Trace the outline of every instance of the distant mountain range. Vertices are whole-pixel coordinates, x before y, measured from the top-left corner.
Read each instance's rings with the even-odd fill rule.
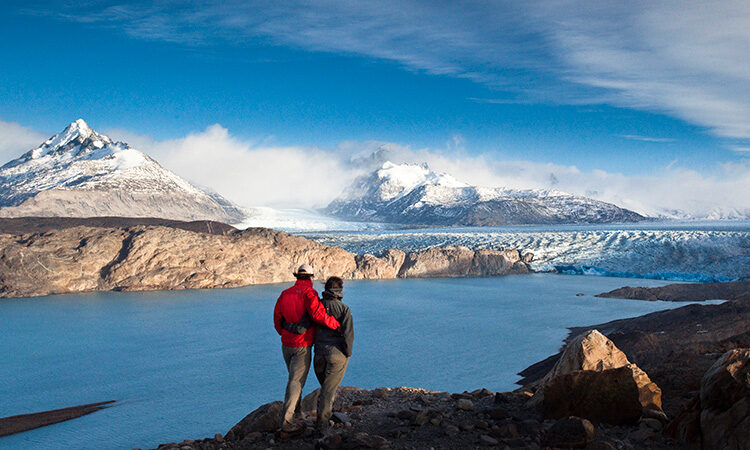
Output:
[[[183,220],[212,220],[236,224],[246,216],[243,210],[217,194],[200,189],[159,165],[155,160],[122,142],[114,142],[108,137],[93,130],[80,118],[34,149],[0,167],[0,217],[40,216],[45,217],[83,217],[106,216],[149,217]]]
[[[432,172],[426,165],[400,164],[385,162],[380,168],[355,180],[342,196],[329,204],[325,209],[325,213],[347,220],[433,226],[496,226],[516,224],[535,224],[588,223],[595,224],[643,221],[647,218],[635,212],[604,202],[555,190],[493,188],[472,186],[457,180],[448,174]]]

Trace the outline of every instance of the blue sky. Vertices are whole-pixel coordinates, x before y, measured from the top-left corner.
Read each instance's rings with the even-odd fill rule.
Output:
[[[349,144],[377,142],[429,152],[432,158],[526,162],[629,177],[654,177],[676,168],[705,177],[724,178],[727,164],[734,175],[747,169],[750,138],[750,8],[740,2],[717,2],[707,9],[698,2],[628,2],[531,2],[519,8],[519,2],[314,2],[191,2],[46,2],[10,0],[0,6],[0,120],[8,130],[0,152],[6,160],[40,135],[50,135],[80,116],[97,128],[165,153],[163,142],[178,145],[218,124],[230,140],[246,148],[313,148],[340,156],[370,147]],[[746,204],[728,202],[730,208],[744,208]]]

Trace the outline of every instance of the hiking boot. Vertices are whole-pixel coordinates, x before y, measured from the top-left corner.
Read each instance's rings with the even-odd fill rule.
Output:
[[[304,424],[299,423],[295,423],[285,422],[282,426],[280,430],[279,435],[280,439],[288,439],[300,436],[305,432],[306,428]]]

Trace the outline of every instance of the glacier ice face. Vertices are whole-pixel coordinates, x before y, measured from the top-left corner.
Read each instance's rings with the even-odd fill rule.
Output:
[[[330,203],[324,212],[343,219],[414,225],[453,226],[496,226],[514,224],[573,223],[602,223],[635,222],[646,219],[643,216],[615,205],[555,190],[530,189],[526,190],[472,186],[457,180],[448,174],[432,172],[426,165],[396,164],[388,161],[375,171],[356,180],[343,196]]]
[[[186,220],[209,219],[225,221],[238,221],[245,215],[240,209],[230,204],[220,204],[215,198],[159,165],[154,159],[122,142],[116,142],[90,128],[84,120],[78,119],[39,146],[0,167],[0,216],[98,216],[103,215],[160,217]]]
[[[726,281],[750,278],[750,222],[717,224],[685,223],[653,223],[624,225],[556,225],[485,228],[444,228],[371,232],[307,233],[303,235],[327,245],[339,246],[356,253],[378,253],[391,247],[409,251],[420,250],[431,246],[462,245],[474,249],[484,248],[501,249],[513,248],[535,254],[531,265],[534,270],[586,275],[613,276],[702,282],[709,281]]]

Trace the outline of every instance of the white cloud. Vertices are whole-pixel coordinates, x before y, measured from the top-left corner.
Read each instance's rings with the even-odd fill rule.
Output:
[[[335,152],[312,147],[296,146],[276,147],[244,141],[230,135],[227,129],[217,124],[200,132],[192,133],[183,138],[163,141],[156,141],[146,136],[140,136],[121,130],[108,130],[112,138],[129,142],[134,147],[146,152],[168,169],[198,185],[207,187],[243,206],[263,206],[311,208],[324,206],[357,176],[359,172],[348,165],[346,161]]]
[[[49,137],[49,136],[14,122],[5,122],[0,119],[0,165],[10,160],[18,157],[25,152],[36,147]]]
[[[434,170],[450,173],[460,180],[479,186],[503,186],[520,189],[539,188],[553,188],[610,202],[649,215],[677,212],[704,217],[741,215],[750,216],[750,160],[720,164],[700,172],[679,167],[675,159],[658,174],[631,176],[599,170],[581,171],[577,167],[527,161],[501,161],[487,154],[474,155],[466,152],[461,135],[450,136],[443,149],[414,149],[407,145],[378,141],[344,141],[334,148],[325,149],[309,146],[270,146],[263,140],[257,143],[236,138],[225,128],[217,124],[181,138],[161,141],[123,129],[110,129],[103,131],[113,139],[123,141],[147,153],[168,169],[198,185],[210,188],[242,206],[259,206],[305,208],[322,207],[339,195],[357,176],[371,170],[384,161],[419,163],[426,162]],[[14,123],[0,121],[0,153],[10,151],[8,160],[41,143],[47,136]]]
[[[205,130],[179,139],[158,142],[146,137],[115,130],[110,132],[113,138],[124,139],[153,156],[166,167],[197,184],[209,187],[243,206],[262,206],[303,208],[322,207],[335,198],[359,175],[373,169],[385,160],[414,163],[426,162],[434,170],[450,173],[458,179],[474,185],[487,186],[503,186],[520,189],[539,188],[552,188],[609,202],[647,215],[684,214],[701,217],[750,216],[750,161],[720,164],[701,172],[682,168],[674,160],[657,174],[630,176],[598,170],[582,171],[576,167],[527,161],[501,161],[487,154],[473,155],[465,152],[461,136],[452,136],[442,149],[416,149],[397,143],[370,141],[365,142],[347,141],[332,149],[300,146],[274,147],[242,141],[234,137],[221,125],[213,125]]]

